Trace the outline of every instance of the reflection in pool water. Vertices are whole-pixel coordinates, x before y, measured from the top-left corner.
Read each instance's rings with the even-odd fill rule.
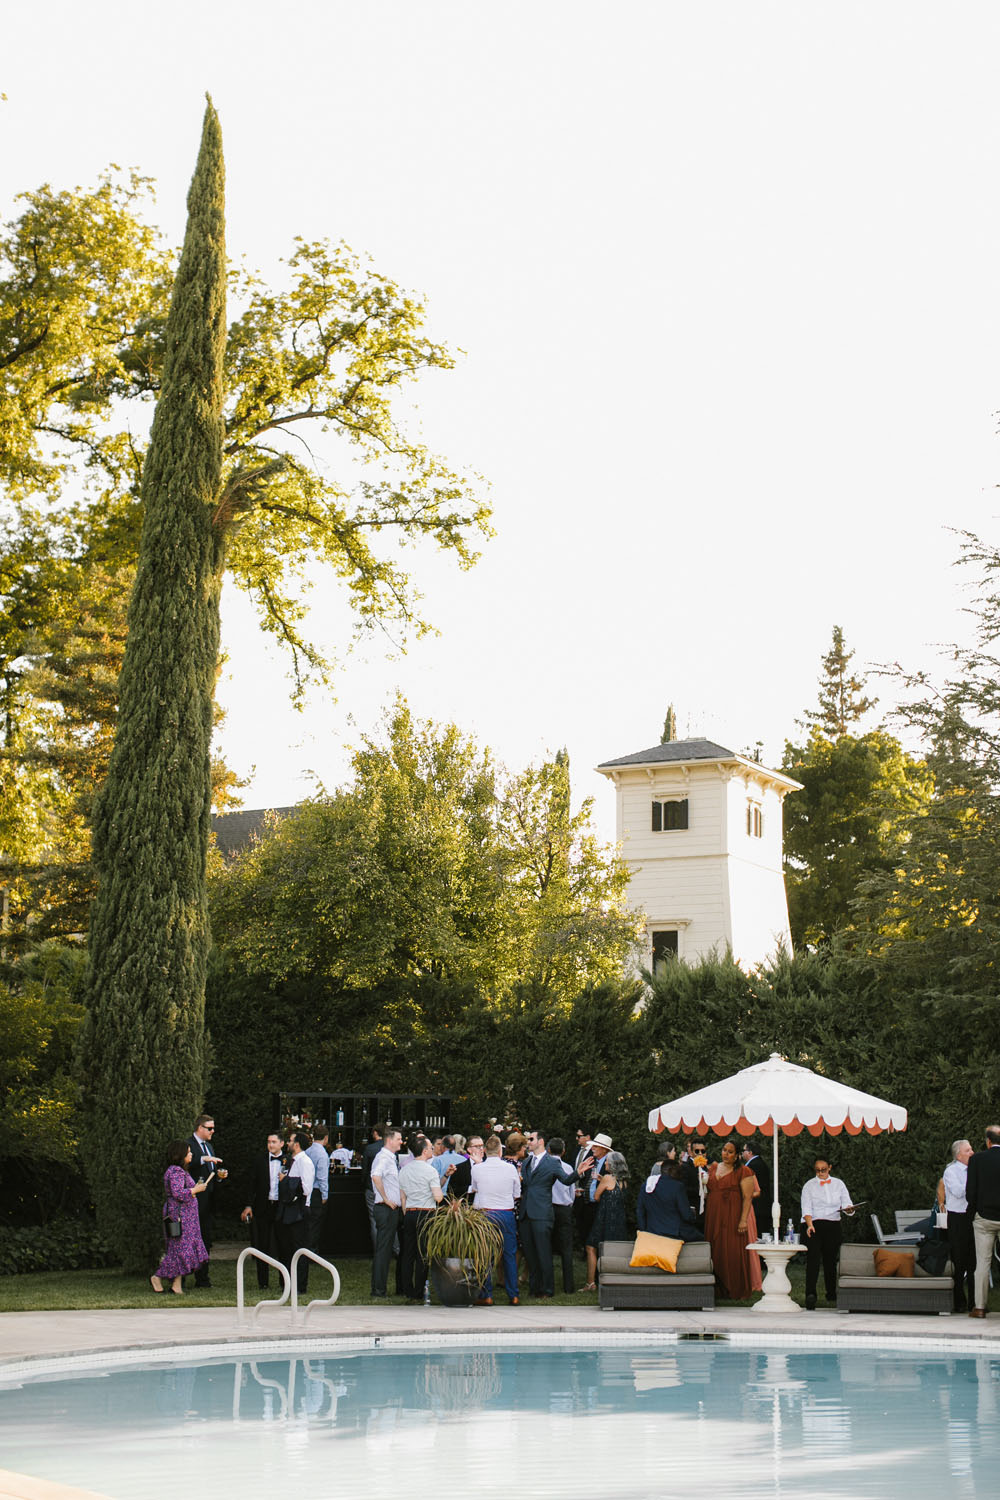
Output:
[[[94,1489],[113,1497],[283,1496],[302,1493],[418,1500],[423,1496],[492,1494],[499,1485],[514,1496],[608,1500],[672,1497],[866,1497],[983,1496],[996,1492],[1000,1461],[1000,1362],[986,1354],[938,1355],[924,1351],[675,1345],[665,1347],[489,1348],[447,1344],[278,1359],[213,1360],[199,1365],[139,1367],[36,1380],[0,1393],[0,1463],[12,1469]]]

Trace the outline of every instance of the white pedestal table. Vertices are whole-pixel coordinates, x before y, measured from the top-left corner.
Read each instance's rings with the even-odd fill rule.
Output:
[[[772,1243],[755,1242],[747,1247],[758,1253],[766,1265],[767,1271],[763,1283],[763,1296],[754,1306],[752,1310],[757,1313],[790,1314],[802,1313],[802,1309],[791,1297],[791,1286],[787,1273],[787,1264],[793,1255],[806,1250],[806,1244],[781,1241]]]

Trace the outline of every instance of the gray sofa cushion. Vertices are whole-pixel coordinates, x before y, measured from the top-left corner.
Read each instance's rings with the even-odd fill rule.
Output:
[[[921,1292],[933,1290],[951,1290],[953,1286],[952,1276],[936,1277],[923,1276],[919,1278],[878,1277],[874,1276],[866,1277],[848,1276],[840,1275],[838,1285],[846,1290],[850,1288],[885,1290],[891,1295],[894,1287],[913,1289],[918,1288]]]
[[[685,1243],[679,1254],[676,1273],[665,1272],[657,1268],[631,1268],[629,1263],[634,1247],[634,1241],[616,1242],[604,1242],[599,1267],[601,1276],[616,1275],[634,1277],[649,1277],[694,1276],[711,1278],[713,1273],[710,1245],[706,1242]]]

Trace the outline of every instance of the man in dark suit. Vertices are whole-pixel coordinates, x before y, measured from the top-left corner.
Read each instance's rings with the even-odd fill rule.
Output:
[[[522,1185],[521,1193],[522,1213],[520,1220],[521,1243],[529,1267],[529,1289],[532,1295],[547,1298],[554,1297],[554,1274],[551,1239],[555,1219],[552,1195],[553,1182],[561,1181],[569,1185],[577,1180],[578,1173],[546,1151],[546,1132],[534,1130],[527,1132],[528,1153],[522,1165],[521,1175]],[[590,1158],[584,1158],[583,1168],[590,1166]]]
[[[370,1139],[363,1148],[362,1161],[362,1186],[366,1204],[373,1254],[375,1250],[377,1239],[377,1230],[375,1216],[375,1194],[371,1180],[373,1162],[382,1148],[385,1127],[380,1123],[372,1126],[370,1133]]]
[[[679,1164],[665,1163],[660,1174],[651,1174],[639,1191],[637,1203],[637,1218],[638,1228],[653,1234],[690,1242],[703,1241],[705,1237],[696,1225],[695,1215],[680,1177]]]
[[[210,1254],[213,1241],[214,1194],[217,1183],[228,1175],[222,1165],[222,1160],[215,1152],[214,1141],[215,1123],[212,1114],[203,1114],[198,1117],[193,1134],[188,1140],[192,1155],[189,1171],[196,1182],[204,1182],[208,1185],[197,1196],[200,1230],[206,1250]],[[211,1288],[208,1259],[195,1270],[195,1288]]]
[[[277,1259],[276,1218],[279,1178],[282,1168],[282,1152],[284,1143],[280,1134],[275,1131],[267,1137],[267,1150],[255,1154],[251,1167],[247,1205],[241,1215],[242,1222],[250,1224],[252,1247]],[[265,1262],[255,1259],[258,1287],[263,1290],[269,1286],[269,1268]]]
[[[707,1155],[704,1138],[696,1137],[689,1142],[681,1157],[681,1179],[697,1222],[701,1228],[704,1224],[704,1214],[705,1188],[707,1172]]]
[[[757,1227],[758,1238],[765,1232],[773,1232],[772,1219],[772,1205],[771,1172],[765,1160],[757,1153],[755,1145],[749,1141],[744,1147],[741,1154],[744,1163],[755,1175],[761,1195],[753,1200],[753,1206]]]
[[[967,1211],[972,1217],[976,1256],[975,1285],[975,1305],[969,1316],[984,1319],[988,1302],[990,1269],[995,1242],[1000,1234],[1000,1125],[991,1125],[985,1132],[986,1148],[973,1154],[969,1160],[966,1189]]]

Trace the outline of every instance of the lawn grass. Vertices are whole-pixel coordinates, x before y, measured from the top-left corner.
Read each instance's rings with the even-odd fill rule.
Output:
[[[212,1289],[194,1291],[192,1278],[187,1279],[185,1297],[174,1297],[169,1291],[160,1297],[153,1294],[145,1277],[126,1276],[114,1269],[35,1273],[0,1278],[0,1312],[117,1309],[130,1309],[166,1306],[191,1307],[236,1307],[236,1259],[213,1260],[211,1268]],[[342,1258],[336,1262],[341,1281],[340,1305],[371,1305],[369,1258]],[[597,1307],[597,1293],[578,1290],[569,1296],[560,1291],[560,1274],[557,1266],[555,1298],[547,1306]],[[804,1305],[805,1257],[796,1257],[788,1267],[793,1299]],[[258,1294],[254,1273],[248,1265],[245,1280],[246,1303],[252,1305],[262,1298],[277,1297],[277,1278],[272,1275],[272,1290]],[[317,1267],[311,1268],[309,1296],[322,1297],[328,1294],[329,1278]],[[737,1303],[717,1299],[717,1307],[749,1307],[756,1298]],[[582,1288],[585,1279],[582,1259],[577,1261],[577,1287]],[[524,1305],[536,1304],[523,1287]],[[990,1304],[1000,1303],[1000,1291],[994,1293]],[[402,1301],[390,1295],[389,1304],[400,1305]],[[506,1303],[502,1291],[497,1298],[498,1306]],[[394,1284],[390,1275],[390,1294]]]
[[[154,1295],[146,1277],[126,1276],[116,1269],[34,1273],[0,1278],[0,1311],[43,1311],[145,1308],[155,1306],[204,1307],[234,1307],[236,1302],[236,1259],[212,1260],[211,1271],[212,1289],[195,1291],[192,1278],[187,1278],[184,1298],[174,1297],[169,1291],[162,1296]],[[370,1262],[367,1258],[340,1258],[336,1263],[341,1280],[340,1305],[370,1305]],[[576,1292],[568,1295],[562,1292],[559,1268],[556,1273],[556,1294],[549,1306],[597,1307],[597,1293],[582,1291],[585,1278],[584,1261],[577,1260]],[[252,1305],[262,1298],[277,1296],[277,1277],[272,1273],[272,1290],[258,1294],[254,1272],[248,1264],[245,1279],[246,1303]],[[310,1277],[310,1296],[326,1296],[330,1280],[320,1269],[313,1266]],[[794,1266],[790,1275],[799,1300],[803,1300],[804,1273]],[[390,1274],[390,1303],[400,1303],[391,1293],[395,1282]],[[522,1288],[525,1306],[536,1301]],[[498,1305],[505,1305],[506,1299],[501,1290],[497,1297]],[[717,1305],[751,1305],[721,1303]]]
[[[179,1299],[168,1292],[161,1296],[153,1294],[145,1277],[126,1276],[114,1269],[36,1273],[0,1278],[0,1311],[39,1311],[148,1308],[153,1306],[206,1307],[235,1307],[236,1297],[236,1260],[213,1260],[211,1267],[212,1289],[195,1291],[192,1278],[187,1278],[185,1296]],[[370,1293],[371,1262],[368,1258],[340,1259],[336,1262],[341,1281],[340,1305],[367,1305],[373,1302]],[[555,1298],[547,1305],[597,1307],[597,1293],[579,1290],[569,1295],[560,1292],[560,1277],[557,1269]],[[258,1293],[254,1271],[246,1266],[245,1295],[248,1306],[263,1298],[277,1296],[277,1277],[272,1274],[272,1291]],[[326,1296],[330,1278],[314,1266],[310,1275],[310,1296]],[[581,1289],[585,1280],[583,1260],[579,1260],[576,1286]],[[389,1275],[390,1303],[399,1305],[400,1300],[391,1295],[395,1280]],[[525,1306],[534,1301],[523,1287]],[[498,1306],[506,1303],[502,1291],[497,1296]]]

